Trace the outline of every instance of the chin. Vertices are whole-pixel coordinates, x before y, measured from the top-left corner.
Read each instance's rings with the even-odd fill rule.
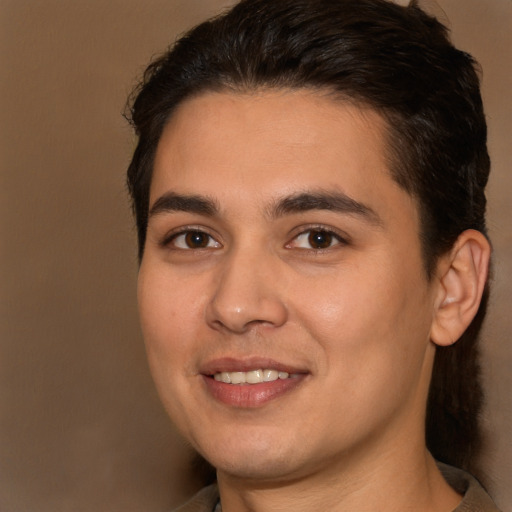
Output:
[[[297,471],[292,461],[285,461],[269,456],[262,459],[233,458],[223,457],[215,466],[218,472],[240,479],[257,481],[262,482],[269,481],[276,482],[291,478]]]
[[[283,446],[283,443],[255,443],[251,439],[251,445],[236,443],[217,450],[203,450],[203,456],[216,468],[219,473],[223,473],[232,477],[249,480],[264,481],[268,480],[277,481],[290,478],[302,472],[301,458],[296,446]]]

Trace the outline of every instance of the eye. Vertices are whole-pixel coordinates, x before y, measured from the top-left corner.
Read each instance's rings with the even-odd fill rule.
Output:
[[[303,249],[321,250],[330,248],[340,244],[347,243],[344,239],[332,231],[325,229],[316,228],[318,229],[310,229],[301,233],[292,240],[288,247]]]
[[[187,230],[173,235],[166,243],[166,245],[171,245],[175,248],[185,250],[212,248],[217,248],[221,247],[221,244],[208,234],[199,230]]]

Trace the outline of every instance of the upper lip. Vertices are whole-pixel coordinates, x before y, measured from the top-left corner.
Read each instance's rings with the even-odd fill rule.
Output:
[[[212,375],[223,372],[245,372],[260,369],[271,369],[291,374],[308,373],[308,371],[297,366],[277,361],[270,358],[258,357],[234,358],[236,357],[223,357],[208,361],[201,366],[200,373],[204,375]]]

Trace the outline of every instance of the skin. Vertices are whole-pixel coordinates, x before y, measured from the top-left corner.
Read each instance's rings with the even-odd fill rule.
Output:
[[[446,294],[440,279],[426,280],[421,253],[417,204],[390,176],[385,141],[385,122],[376,112],[309,91],[260,91],[253,94],[206,93],[182,103],[168,123],[158,145],[150,194],[150,212],[147,240],[138,280],[141,321],[151,369],[166,409],[186,439],[216,467],[224,512],[251,510],[388,510],[451,511],[461,499],[443,480],[424,445],[425,407],[435,348],[431,330],[442,331],[435,320]],[[267,400],[239,385],[239,401],[230,394],[227,403],[219,400],[206,380],[213,367],[229,363],[231,369],[277,363],[301,374],[292,387]],[[317,198],[349,198],[328,207]],[[316,199],[305,207],[304,193]]]

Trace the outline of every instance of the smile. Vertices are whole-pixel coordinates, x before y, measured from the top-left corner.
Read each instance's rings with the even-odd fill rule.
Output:
[[[281,379],[281,380],[298,377],[298,375],[272,369],[259,369],[244,372],[243,371],[223,372],[216,373],[212,376],[216,381],[228,384],[240,385],[241,384],[257,384],[267,382],[272,382]]]
[[[235,408],[259,408],[274,400],[289,394],[304,383],[310,374],[306,369],[276,361],[268,358],[255,357],[245,358],[232,358],[228,357],[214,360],[203,365],[200,373],[207,393],[216,401]]]

